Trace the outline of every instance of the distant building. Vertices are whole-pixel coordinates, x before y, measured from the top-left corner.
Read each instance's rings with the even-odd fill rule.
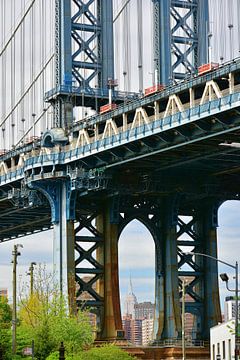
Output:
[[[211,360],[229,360],[234,359],[235,343],[235,337],[234,333],[235,325],[235,320],[229,320],[228,322],[222,323],[218,325],[211,328],[210,331],[210,348]]]
[[[126,316],[130,315],[132,316],[132,320],[135,316],[135,305],[137,304],[137,300],[136,296],[133,292],[131,278],[130,280],[130,289],[128,293],[125,298],[124,305],[124,310],[123,315]]]
[[[135,318],[138,319],[153,319],[154,317],[155,305],[150,302],[141,302],[143,303],[139,303],[135,304],[134,308],[135,314]]]
[[[142,320],[134,319],[133,320],[132,315],[125,315],[122,320],[124,332],[125,332],[125,338],[130,342],[133,344],[137,345],[141,345],[142,343]]]
[[[7,288],[0,288],[0,297],[8,298],[8,292]]]
[[[147,318],[143,320],[142,321],[142,345],[146,346],[150,344],[153,340],[153,336],[154,320],[153,318]]]
[[[123,315],[122,319],[122,323],[124,332],[124,335],[127,340],[131,342],[132,336],[132,316],[130,315]]]
[[[124,309],[122,321],[125,334],[125,338],[133,344],[138,345],[142,345],[143,335],[143,323],[145,320],[144,327],[144,341],[147,345],[153,338],[153,322],[155,305],[150,302],[146,302],[138,303],[135,294],[133,293],[132,284],[130,278],[130,289],[128,293],[125,298],[124,305]]]
[[[228,321],[232,319],[235,319],[235,315],[236,307],[235,298],[233,296],[229,296],[225,298],[224,309],[224,321]],[[238,317],[240,320],[240,303],[239,301],[238,310]]]

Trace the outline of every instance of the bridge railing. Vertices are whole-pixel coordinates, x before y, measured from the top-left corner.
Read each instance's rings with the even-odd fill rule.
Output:
[[[71,161],[71,159],[84,157],[98,151],[105,150],[113,146],[118,146],[126,142],[135,140],[140,136],[149,135],[163,131],[201,118],[206,112],[210,115],[211,111],[217,112],[221,111],[224,106],[232,106],[240,101],[240,91],[209,102],[186,110],[167,117],[154,119],[151,123],[137,126],[135,128],[120,132],[118,134],[109,136],[102,139],[95,140],[94,137],[91,143],[75,148],[70,145],[62,148],[61,150],[57,147],[47,153],[43,153],[42,149],[34,150],[36,152],[27,154],[25,158],[24,165],[20,167],[9,168],[8,172],[0,176],[0,182],[12,181],[15,178],[24,176],[24,171],[36,166],[45,166],[53,162],[58,163],[63,163]]]

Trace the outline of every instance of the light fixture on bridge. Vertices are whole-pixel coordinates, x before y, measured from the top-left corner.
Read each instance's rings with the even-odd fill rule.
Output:
[[[235,308],[236,306],[235,315],[235,355],[233,359],[238,360],[238,351],[239,353],[238,344],[238,294],[238,262],[236,261],[235,265],[230,264],[213,256],[207,254],[195,252],[187,252],[183,255],[200,256],[205,257],[214,260],[230,267],[234,269],[235,271],[235,289],[229,289],[228,285],[228,281],[229,279],[228,275],[225,273],[220,274],[220,279],[221,277],[222,281],[226,282],[227,289],[235,293]],[[240,143],[236,143],[239,145],[240,148]]]
[[[222,281],[227,282],[228,282],[229,278],[227,274],[226,273],[222,273],[221,275],[220,273],[220,277]]]

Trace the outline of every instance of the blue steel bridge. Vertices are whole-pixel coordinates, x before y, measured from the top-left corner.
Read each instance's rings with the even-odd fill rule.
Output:
[[[217,244],[218,208],[224,201],[239,198],[240,58],[235,58],[199,75],[197,67],[209,63],[207,27],[209,17],[207,1],[149,1],[153,11],[154,27],[153,38],[155,85],[164,84],[164,88],[144,96],[143,92],[118,91],[109,79],[114,80],[114,46],[112,1],[55,1],[54,11],[54,86],[42,95],[46,102],[39,114],[32,113],[28,128],[23,126],[29,120],[15,117],[15,111],[20,104],[7,87],[5,97],[12,95],[11,127],[2,128],[9,118],[2,120],[1,127],[11,140],[2,138],[3,150],[0,157],[0,242],[7,241],[53,228],[55,265],[61,291],[68,295],[70,310],[74,311],[76,304],[88,306],[96,314],[99,326],[98,339],[114,339],[122,328],[119,294],[118,261],[118,240],[122,231],[131,220],[137,219],[148,228],[155,242],[155,340],[176,340],[181,338],[181,313],[182,279],[188,278],[186,311],[194,315],[195,340],[208,340],[210,327],[221,321],[217,263],[208,259],[186,255],[187,250],[217,257]],[[31,24],[37,2],[32,1],[15,30],[16,35],[28,17]],[[74,118],[78,107],[95,110],[78,120]],[[22,107],[24,111],[27,102],[42,94],[33,88]],[[1,52],[2,57],[14,39],[14,34]],[[79,285],[76,298],[72,281],[74,277]],[[118,104],[102,114],[101,106]],[[51,126],[45,121],[50,107],[52,122]],[[138,1],[138,27],[143,4]],[[95,38],[94,47],[85,33]],[[178,30],[176,37],[173,19]],[[126,10],[126,3],[118,16]],[[13,130],[19,128],[19,137]]]

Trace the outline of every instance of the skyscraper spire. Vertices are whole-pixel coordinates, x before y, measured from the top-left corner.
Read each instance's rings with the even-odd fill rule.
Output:
[[[130,273],[130,293],[133,294],[132,280],[131,275],[131,271]]]
[[[128,293],[125,298],[124,305],[124,315],[131,315],[133,319],[135,316],[135,310],[134,308],[137,303],[137,299],[134,293],[133,294],[133,290],[131,274],[130,272],[129,285],[130,289],[128,289]]]

